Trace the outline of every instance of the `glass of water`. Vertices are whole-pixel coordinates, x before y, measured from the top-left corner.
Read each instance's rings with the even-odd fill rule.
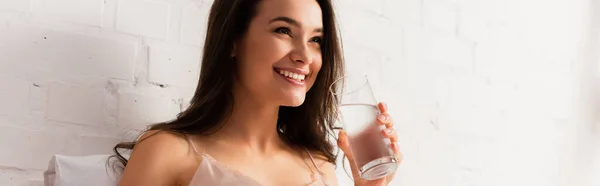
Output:
[[[379,124],[376,118],[380,114],[377,103],[366,75],[358,74],[350,74],[335,81],[330,88],[331,93],[337,98],[338,121],[342,123],[344,130],[347,134],[349,141],[350,148],[354,156],[356,165],[362,178],[366,180],[375,180],[386,176],[394,172],[398,164],[393,151],[390,146],[390,140],[383,135],[382,131],[386,126]]]

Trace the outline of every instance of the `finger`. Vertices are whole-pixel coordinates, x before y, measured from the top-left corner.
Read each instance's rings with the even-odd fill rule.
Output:
[[[387,105],[385,103],[381,102],[379,102],[378,107],[381,113],[386,113],[388,109]]]
[[[387,128],[393,128],[393,126],[394,124],[392,119],[390,115],[389,117],[389,114],[385,113],[380,114],[377,118],[377,119],[380,124],[384,124],[386,127]]]
[[[393,143],[390,145],[393,150],[397,164],[401,164],[403,161],[403,155],[400,151],[400,149],[397,143]],[[386,177],[387,184],[389,184],[393,179],[395,174],[392,174]],[[398,170],[400,166],[396,166],[395,171],[397,171]]]
[[[351,151],[349,141],[345,131],[341,130],[338,134],[338,147],[343,151],[347,158],[350,165],[352,174],[354,178],[360,177],[360,175],[357,167],[356,166],[355,160],[352,152]]]
[[[397,156],[401,155],[400,148],[397,142],[392,142],[390,145],[391,148],[396,156]]]
[[[383,129],[382,132],[385,137],[391,139],[389,140],[393,143],[397,142],[398,138],[397,132],[394,130],[390,128],[385,128],[387,129]]]
[[[402,154],[399,146],[397,142],[395,142],[390,144],[390,148],[391,148],[394,154],[394,156],[396,160],[399,164],[402,163],[403,159],[403,154]]]

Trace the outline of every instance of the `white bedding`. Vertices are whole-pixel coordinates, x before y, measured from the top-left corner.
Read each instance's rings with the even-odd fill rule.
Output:
[[[44,185],[47,186],[116,186],[120,177],[120,173],[119,169],[113,170],[111,167],[112,163],[107,166],[107,159],[109,155],[76,156],[75,156],[54,155],[52,158],[47,169],[44,173]],[[116,161],[116,158],[111,159],[111,163]]]

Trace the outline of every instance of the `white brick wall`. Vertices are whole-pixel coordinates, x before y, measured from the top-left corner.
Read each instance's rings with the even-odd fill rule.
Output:
[[[4,10],[5,11],[28,11],[30,7],[30,4],[31,0],[23,0],[21,1],[0,1],[0,9]]]
[[[201,60],[201,54],[197,51],[201,51],[201,47],[192,47],[173,45],[167,45],[160,43],[151,43],[149,47],[150,51],[149,58],[149,75],[148,77],[150,82],[154,83],[170,85],[176,85],[186,87],[195,88],[198,81],[200,64],[197,62]]]
[[[498,185],[590,186],[599,184],[600,171],[599,146],[600,124],[597,105],[598,53],[600,49],[600,4],[593,0],[339,0],[334,2],[338,11],[349,68],[365,70],[373,79],[373,86],[379,99],[388,103],[397,125],[405,160],[393,185],[405,186]],[[192,95],[199,73],[200,50],[202,46],[210,0],[195,0],[198,6],[189,0],[0,0],[0,121],[0,185],[42,185],[42,174],[52,154],[85,155],[108,153],[113,145],[147,123],[171,119]],[[352,185],[341,168],[338,174],[341,185]]]
[[[46,0],[42,6],[44,7],[41,10],[40,15],[47,19],[50,18],[57,21],[62,21],[75,23],[80,24],[101,27],[102,23],[105,6],[104,0]],[[78,8],[71,8],[76,7]]]
[[[116,27],[117,30],[136,35],[139,35],[159,39],[166,39],[169,26],[170,16],[171,18],[170,8],[169,4],[165,2],[159,2],[147,0],[128,0],[126,1],[119,1],[117,12]]]

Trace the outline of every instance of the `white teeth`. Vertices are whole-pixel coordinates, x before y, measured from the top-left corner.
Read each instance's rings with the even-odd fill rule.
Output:
[[[287,77],[300,81],[304,80],[306,76],[302,74],[299,74],[283,70],[280,70],[280,74],[281,74]]]

